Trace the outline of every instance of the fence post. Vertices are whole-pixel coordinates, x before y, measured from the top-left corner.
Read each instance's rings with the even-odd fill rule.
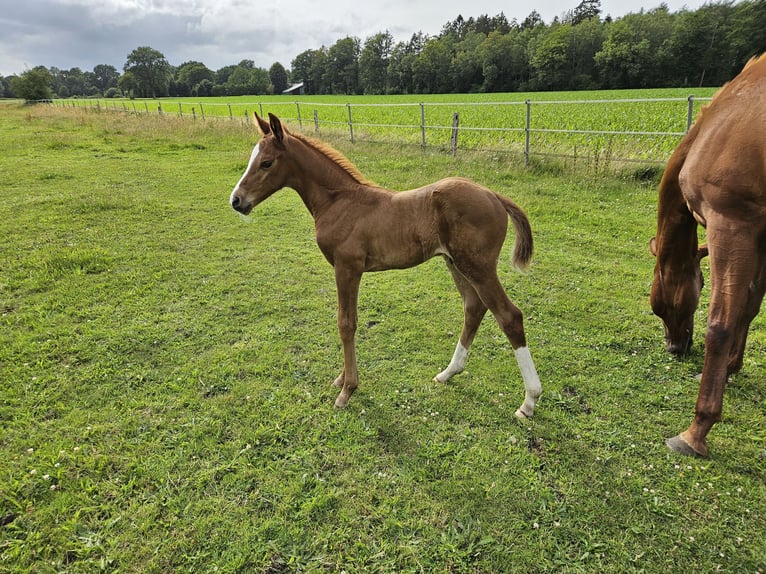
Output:
[[[183,115],[182,109],[182,105],[180,101],[178,104],[179,112],[179,117],[182,117]]]
[[[201,102],[199,105],[203,123],[205,120],[206,119],[204,110],[203,105]]]
[[[233,114],[231,106],[231,104],[227,104],[229,113],[230,120],[234,119],[233,118]]]
[[[162,105],[161,107],[161,103],[162,102],[158,103],[158,114],[161,115],[163,114]]]
[[[318,112],[316,109],[313,111],[315,130],[315,135],[319,136],[319,125]]]
[[[263,111],[263,106],[262,102],[259,102],[259,104],[260,114],[259,114],[261,118],[263,118],[265,117]]]
[[[420,104],[421,112],[421,145],[423,152],[426,148],[426,141],[425,118],[425,105],[422,101]]]
[[[297,115],[299,124],[299,128],[301,129],[303,128],[302,123],[301,112],[300,108],[300,104],[299,102],[295,102],[297,110]]]
[[[193,118],[193,120],[196,121],[196,114],[194,106],[193,108],[192,106],[191,111]]]
[[[454,156],[457,152],[458,142],[459,114],[460,113],[455,112],[453,115],[452,125],[451,144],[451,151]]]
[[[249,125],[249,120],[248,111],[246,110],[244,111],[245,125]]]
[[[525,167],[528,167],[529,163],[530,147],[530,139],[531,117],[531,102],[528,98],[525,102],[526,106],[526,113],[525,136],[525,146],[524,151],[525,163]]]
[[[348,120],[350,132],[351,144],[355,143],[354,140],[353,123],[352,119],[352,115],[351,104],[347,102],[348,116]]]
[[[687,119],[687,123],[686,132],[688,133],[692,125],[693,117],[694,95],[689,95],[688,98]]]

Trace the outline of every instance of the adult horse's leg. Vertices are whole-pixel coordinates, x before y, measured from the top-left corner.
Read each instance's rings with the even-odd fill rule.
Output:
[[[751,286],[756,277],[753,272],[753,261],[758,261],[756,243],[745,234],[733,235],[729,232],[724,235],[709,223],[708,230],[708,244],[710,252],[711,296],[708,323],[705,339],[705,354],[694,418],[688,429],[666,441],[668,447],[681,454],[707,457],[708,449],[706,437],[711,428],[721,417],[724,390],[728,377],[730,358],[740,352],[735,347],[743,342],[745,336],[738,332],[746,322],[746,316],[752,312],[752,307],[741,302],[749,302]]]
[[[751,282],[748,292],[748,296],[742,323],[735,331],[735,339],[729,359],[728,368],[728,374],[738,373],[742,367],[745,348],[750,325],[759,312],[766,288],[766,268],[763,263],[763,257],[759,254],[757,258],[756,278]]]
[[[464,311],[464,322],[461,334],[452,358],[447,368],[433,378],[438,382],[446,382],[454,375],[463,371],[468,352],[487,309],[476,291],[467,279],[458,271],[450,260],[445,258],[448,267],[452,275],[457,288],[461,295]]]
[[[350,397],[358,385],[358,374],[355,350],[355,334],[357,326],[357,314],[358,292],[362,273],[336,264],[335,270],[338,299],[338,329],[343,349],[344,359],[344,366],[341,374],[335,381],[333,385],[343,387],[335,402],[335,407],[342,408],[347,406]]]

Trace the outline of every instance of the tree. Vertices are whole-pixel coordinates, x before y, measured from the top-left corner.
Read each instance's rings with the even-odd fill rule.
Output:
[[[672,19],[665,5],[647,13],[629,14],[609,25],[603,45],[594,58],[600,79],[600,85],[605,88],[633,88],[656,87],[673,84],[677,79],[673,77],[676,73],[675,66],[669,65],[667,44],[673,29]]]
[[[132,99],[135,97],[139,89],[139,83],[135,75],[132,72],[128,71],[122,75],[118,81],[118,88],[125,94]]]
[[[600,0],[582,0],[578,6],[574,10],[572,14],[571,21],[571,25],[577,25],[592,19],[598,19],[601,12],[601,5]]]
[[[176,86],[178,91],[178,95],[185,96],[193,95],[198,92],[198,87],[201,82],[205,80],[212,82],[215,77],[215,73],[202,63],[195,61],[190,61],[180,65],[176,71]]]
[[[393,43],[393,36],[388,32],[375,34],[366,39],[359,58],[359,76],[361,89],[364,94],[384,94],[388,92],[388,83],[387,79],[389,60]]]
[[[454,40],[452,34],[429,40],[414,62],[412,67],[414,90],[419,93],[449,93],[453,91],[453,80],[449,73],[453,54]]]
[[[19,76],[11,78],[11,89],[14,93],[16,97],[22,98],[29,102],[49,99],[53,96],[51,88],[52,77],[49,71],[43,66],[39,66],[26,71]]]
[[[463,40],[457,44],[451,66],[451,74],[454,79],[454,90],[459,93],[476,92],[481,88],[484,80],[483,75],[483,68],[480,50],[479,49],[486,38],[483,33],[473,32],[467,32]]]
[[[105,93],[111,88],[116,87],[119,79],[119,73],[114,66],[100,64],[102,65],[96,65],[93,70],[93,84],[101,93]]]
[[[359,66],[360,40],[355,37],[346,37],[336,42],[329,50],[326,71],[326,78],[333,94],[357,94],[359,90]]]
[[[268,73],[271,86],[274,94],[280,94],[288,88],[288,75],[286,70],[282,64],[276,61],[270,68]]]
[[[292,77],[294,82],[303,82],[304,86],[304,92],[308,94],[314,94],[316,93],[311,81],[311,71],[313,60],[313,50],[306,50],[298,55],[291,63],[292,71]]]
[[[124,71],[133,74],[137,85],[136,90],[140,96],[153,98],[166,96],[172,75],[170,66],[162,53],[150,47],[139,47],[130,53],[124,66]]]

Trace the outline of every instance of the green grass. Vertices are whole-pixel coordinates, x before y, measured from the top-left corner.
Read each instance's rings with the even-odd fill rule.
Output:
[[[754,321],[743,369],[726,391],[723,420],[710,434],[710,460],[678,458],[662,442],[690,422],[702,359],[700,330],[692,357],[678,361],[663,351],[661,324],[647,304],[653,262],[646,246],[654,231],[657,183],[621,173],[565,169],[545,161],[523,171],[514,155],[465,153],[456,157],[392,145],[333,141],[369,178],[394,189],[410,188],[447,175],[465,175],[513,198],[527,210],[535,233],[536,254],[529,274],[510,269],[510,241],[504,250],[499,271],[511,298],[524,310],[527,335],[545,390],[534,420],[519,422],[512,416],[523,397],[523,385],[509,346],[490,317],[480,329],[465,372],[445,386],[430,380],[449,361],[462,320],[460,302],[442,262],[435,260],[411,270],[365,275],[361,289],[358,346],[361,385],[345,411],[335,410],[332,380],[340,368],[332,272],[314,244],[311,217],[289,189],[277,194],[244,219],[226,203],[257,138],[252,129],[228,123],[85,113],[16,105],[0,107],[0,444],[0,572],[493,572],[766,572],[766,464],[765,318]],[[704,300],[697,325],[704,325]]]

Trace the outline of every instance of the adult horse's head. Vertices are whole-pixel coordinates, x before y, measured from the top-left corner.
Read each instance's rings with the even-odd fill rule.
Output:
[[[276,116],[269,114],[269,123],[259,117],[256,112],[255,118],[263,137],[254,148],[246,169],[231,194],[230,201],[232,208],[241,213],[247,215],[255,206],[286,185],[287,170],[280,166],[280,157],[286,149],[285,142],[288,133]]]
[[[650,243],[650,251],[657,257],[650,297],[653,312],[662,319],[664,325],[666,346],[669,352],[679,355],[687,354],[691,348],[694,324],[694,314],[699,303],[700,294],[704,281],[700,266],[700,260],[708,254],[708,249],[704,245],[698,248],[696,253],[686,254],[677,252],[660,256],[657,249],[657,241],[654,237]]]

